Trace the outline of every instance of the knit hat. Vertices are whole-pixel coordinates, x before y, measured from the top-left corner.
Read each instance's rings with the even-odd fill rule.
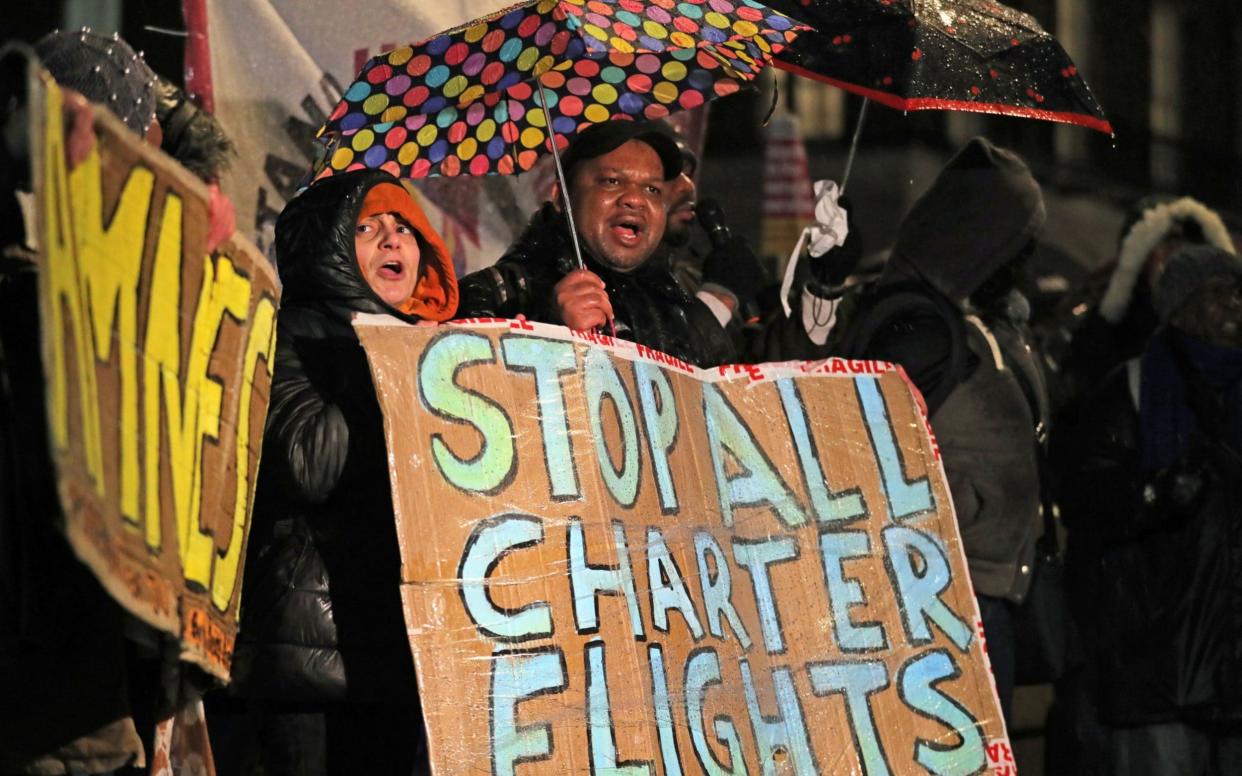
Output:
[[[386,213],[395,214],[412,227],[418,235],[420,246],[419,277],[411,298],[399,308],[402,312],[427,320],[440,322],[450,319],[456,311],[458,300],[457,282],[451,256],[441,237],[431,226],[424,213],[404,187],[396,183],[382,182],[368,190],[354,222],[370,216]]]
[[[118,35],[103,37],[84,28],[76,32],[53,32],[35,44],[35,50],[43,64],[60,86],[77,91],[91,101],[105,106],[120,118],[135,133],[143,137],[155,116],[156,106],[156,75],[146,63],[141,53],[137,53]]]
[[[1213,245],[1229,253],[1234,252],[1231,236],[1219,215],[1202,203],[1190,197],[1171,198],[1156,195],[1142,199],[1132,207],[1127,215],[1117,262],[1099,305],[1099,313],[1108,323],[1119,324],[1126,315],[1134,295],[1134,289],[1146,268],[1152,250],[1176,229],[1193,228],[1202,238],[1201,242]]]
[[[1211,245],[1187,245],[1169,258],[1157,283],[1153,299],[1155,309],[1162,322],[1167,322],[1198,289],[1216,277],[1232,277],[1242,282],[1242,258]]]

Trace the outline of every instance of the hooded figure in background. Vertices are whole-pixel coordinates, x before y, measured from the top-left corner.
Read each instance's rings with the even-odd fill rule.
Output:
[[[1017,285],[1046,217],[1041,191],[1023,160],[1011,152],[977,137],[957,153],[904,219],[884,273],[845,323],[844,355],[899,363],[923,395],[943,459],[1003,709],[1007,717],[1015,673],[1012,607],[1023,600],[1029,588],[1036,540],[1040,534],[1041,480],[1038,451],[1047,421],[1047,397],[1042,371],[1030,348],[1026,320],[1030,310]]]
[[[1169,258],[1152,294],[1152,309],[1161,325],[1141,354],[1115,368],[1085,404],[1063,495],[1070,532],[1070,566],[1075,586],[1092,594],[1075,599],[1075,615],[1081,620],[1093,704],[1103,725],[1103,737],[1084,740],[1084,773],[1129,774],[1234,773],[1242,753],[1242,535],[1238,524],[1242,506],[1242,259],[1211,245],[1186,246]]]
[[[361,171],[324,178],[289,203],[278,220],[276,245],[283,287],[274,374],[244,582],[241,624],[232,670],[235,693],[249,702],[265,774],[411,773],[427,766],[413,665],[399,595],[400,565],[381,413],[363,350],[349,322],[353,313],[386,313],[410,322],[448,320],[456,310],[457,290],[450,254],[408,192],[384,171]]]
[[[1217,213],[1193,198],[1150,195],[1137,201],[1127,214],[1120,233],[1117,259],[1089,281],[1075,306],[1084,305],[1079,322],[1069,324],[1074,328],[1068,366],[1072,389],[1090,390],[1117,365],[1140,354],[1160,323],[1152,302],[1154,288],[1168,259],[1184,245],[1211,245],[1230,254],[1236,253],[1231,236]]]

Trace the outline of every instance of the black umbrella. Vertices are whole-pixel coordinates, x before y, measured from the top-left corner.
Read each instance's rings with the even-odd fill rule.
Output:
[[[1070,57],[1053,37],[1031,16],[991,0],[770,0],[769,6],[812,25],[814,32],[803,34],[777,58],[776,65],[796,74],[825,82],[902,111],[937,109],[1000,114],[1069,123],[1111,134],[1113,130]]]
[[[1112,134],[1112,128],[1078,70],[1060,44],[1029,15],[992,0],[767,0],[769,6],[814,27],[800,36],[775,59],[773,64],[794,74],[825,82],[892,108],[904,111],[937,109],[1006,115],[1068,123]],[[848,178],[868,102],[863,105],[841,188]]]

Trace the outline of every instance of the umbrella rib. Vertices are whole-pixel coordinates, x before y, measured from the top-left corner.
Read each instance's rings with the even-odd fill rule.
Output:
[[[506,91],[504,98],[508,104],[506,119],[508,125],[512,127],[511,135],[515,140],[506,144],[509,155],[513,163],[513,170],[515,174],[520,174],[521,170],[519,165],[517,149],[518,137],[518,131],[517,124],[513,117],[513,102]]]
[[[845,81],[821,74],[781,60],[774,60],[777,67],[797,75],[822,82],[879,103],[893,109],[902,111],[935,110],[954,110],[1046,120],[1080,126],[1111,135],[1115,134],[1109,121],[1095,116],[1067,111],[1056,111],[997,103],[936,98],[904,98],[897,95]]]

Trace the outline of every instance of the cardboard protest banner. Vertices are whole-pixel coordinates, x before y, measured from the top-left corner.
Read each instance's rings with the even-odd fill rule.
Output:
[[[32,86],[31,138],[38,231],[41,340],[47,387],[47,420],[66,533],[75,552],[119,603],[145,622],[181,639],[183,658],[226,680],[236,628],[241,571],[270,383],[279,292],[274,270],[249,242],[238,235],[208,256],[208,192],[203,184],[169,158],[137,138],[106,110],[96,110],[96,148],[83,164],[67,169],[60,92],[46,74]]]
[[[403,598],[435,772],[511,774],[938,774],[1013,773],[1013,762],[995,695],[946,481],[927,424],[909,385],[890,364],[838,360],[702,370],[633,343],[527,322],[473,321],[432,328],[406,326],[384,316],[360,316],[354,324],[369,357],[383,410],[403,567]]]

